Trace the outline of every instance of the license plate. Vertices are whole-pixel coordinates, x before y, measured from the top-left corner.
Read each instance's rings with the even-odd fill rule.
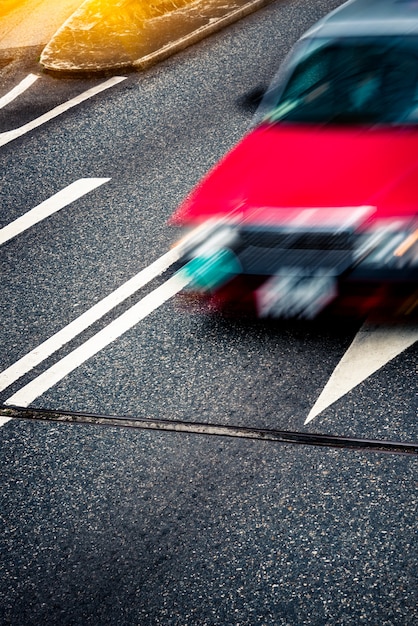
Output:
[[[288,269],[282,268],[279,272],[264,283],[256,292],[256,299],[258,315],[262,318],[293,318],[312,319],[328,304],[337,296],[337,285],[335,275],[329,274],[329,270],[317,270],[310,275],[303,270],[290,268]]]

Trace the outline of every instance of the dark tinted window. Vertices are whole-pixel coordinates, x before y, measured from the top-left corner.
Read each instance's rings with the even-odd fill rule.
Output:
[[[418,38],[414,37],[396,38],[382,37],[374,39],[362,38],[345,38],[338,41],[314,41],[314,49],[306,54],[296,66],[282,94],[272,101],[272,108],[268,115],[268,119],[304,122],[325,122],[345,124],[352,123],[379,124],[418,124]]]

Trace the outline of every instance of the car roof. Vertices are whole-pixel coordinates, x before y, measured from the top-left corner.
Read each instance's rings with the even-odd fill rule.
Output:
[[[373,36],[405,35],[418,33],[418,0],[349,0],[341,6],[330,13],[308,30],[303,37],[328,37]]]

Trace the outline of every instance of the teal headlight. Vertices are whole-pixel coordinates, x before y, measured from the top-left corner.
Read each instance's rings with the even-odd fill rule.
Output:
[[[221,249],[211,254],[201,255],[194,258],[186,264],[183,270],[190,279],[189,287],[193,289],[198,289],[210,291],[225,284],[235,276],[241,272],[241,265],[234,253],[228,249]]]

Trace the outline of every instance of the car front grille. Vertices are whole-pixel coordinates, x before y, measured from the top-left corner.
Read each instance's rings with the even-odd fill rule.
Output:
[[[353,233],[348,231],[334,232],[316,230],[308,231],[298,231],[250,229],[240,229],[240,242],[242,247],[251,246],[263,248],[272,248],[308,250],[351,250],[353,245]]]
[[[353,234],[349,232],[334,233],[321,231],[297,231],[289,232],[281,231],[253,230],[247,229],[240,231],[239,243],[234,251],[242,266],[244,274],[259,275],[271,275],[284,268],[291,270],[301,270],[311,273],[320,270],[339,275],[351,266],[353,262]]]

